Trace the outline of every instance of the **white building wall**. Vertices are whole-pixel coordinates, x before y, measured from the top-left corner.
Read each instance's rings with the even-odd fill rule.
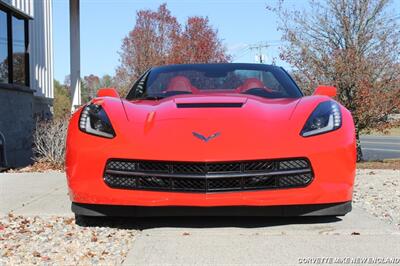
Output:
[[[29,37],[30,45],[29,49],[30,57],[30,87],[36,91],[34,95],[53,99],[54,95],[53,81],[54,77],[53,54],[52,27],[52,0],[5,0],[10,4],[33,18],[29,23]]]
[[[52,3],[50,0],[36,1],[34,3],[34,12],[33,16],[34,18],[30,23],[30,50],[31,70],[30,83],[32,88],[37,90],[35,94],[37,96],[44,96],[48,98],[53,98],[54,95],[53,90],[53,53],[52,30]]]
[[[33,17],[33,1],[35,0],[6,0],[6,2],[8,2],[13,6],[27,14],[32,17]],[[34,2],[41,2],[42,0],[37,0]],[[44,0],[45,1],[47,0]]]

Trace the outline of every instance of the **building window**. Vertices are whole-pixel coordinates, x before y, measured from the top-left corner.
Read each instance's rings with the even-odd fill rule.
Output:
[[[13,68],[13,72],[12,70],[13,76],[13,83],[21,85],[26,85],[26,63],[27,49],[25,37],[25,20],[17,18],[13,16],[12,19],[12,38],[13,64],[12,62]]]
[[[8,37],[7,24],[7,13],[1,10],[0,11],[0,83],[8,83],[9,81],[8,60],[8,40],[7,35]]]
[[[20,16],[5,8],[4,10],[0,8],[0,83],[6,83],[29,86],[29,65],[28,42],[28,20]]]

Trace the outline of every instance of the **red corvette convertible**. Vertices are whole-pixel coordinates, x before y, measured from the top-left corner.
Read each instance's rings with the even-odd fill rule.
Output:
[[[120,98],[115,89],[100,89],[97,97],[74,113],[70,121],[67,140],[66,170],[73,212],[82,220],[91,216],[135,216],[244,215],[251,216],[344,215],[351,210],[352,191],[355,174],[356,151],[354,123],[350,112],[330,97],[336,96],[336,88],[327,86],[319,86],[312,96],[305,96],[286,71],[281,67],[258,64],[195,64],[163,66],[151,68],[136,81],[126,98]]]

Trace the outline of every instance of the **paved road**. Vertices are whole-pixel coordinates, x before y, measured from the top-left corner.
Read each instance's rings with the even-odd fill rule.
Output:
[[[363,152],[364,158],[366,160],[379,160],[396,158],[400,158],[400,136],[361,136],[361,144]]]
[[[400,243],[400,232],[393,227],[355,207],[352,212],[344,217],[318,218],[307,217],[299,218],[253,218],[247,217],[225,218],[195,217],[179,218],[150,218],[134,220],[135,226],[141,230],[130,249],[124,265],[173,264],[260,264],[265,265],[278,264],[293,265],[298,263],[300,258],[315,257],[399,257]],[[13,210],[15,214],[26,215],[53,215],[72,216],[67,191],[65,177],[62,173],[44,174],[0,174],[0,215],[4,215]]]

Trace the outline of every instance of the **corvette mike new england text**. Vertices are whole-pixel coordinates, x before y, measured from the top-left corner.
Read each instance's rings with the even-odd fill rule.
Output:
[[[352,264],[356,265],[365,264],[381,264],[400,265],[400,257],[394,257],[396,258],[390,257],[300,257],[302,258],[298,258],[298,263],[301,264]]]

